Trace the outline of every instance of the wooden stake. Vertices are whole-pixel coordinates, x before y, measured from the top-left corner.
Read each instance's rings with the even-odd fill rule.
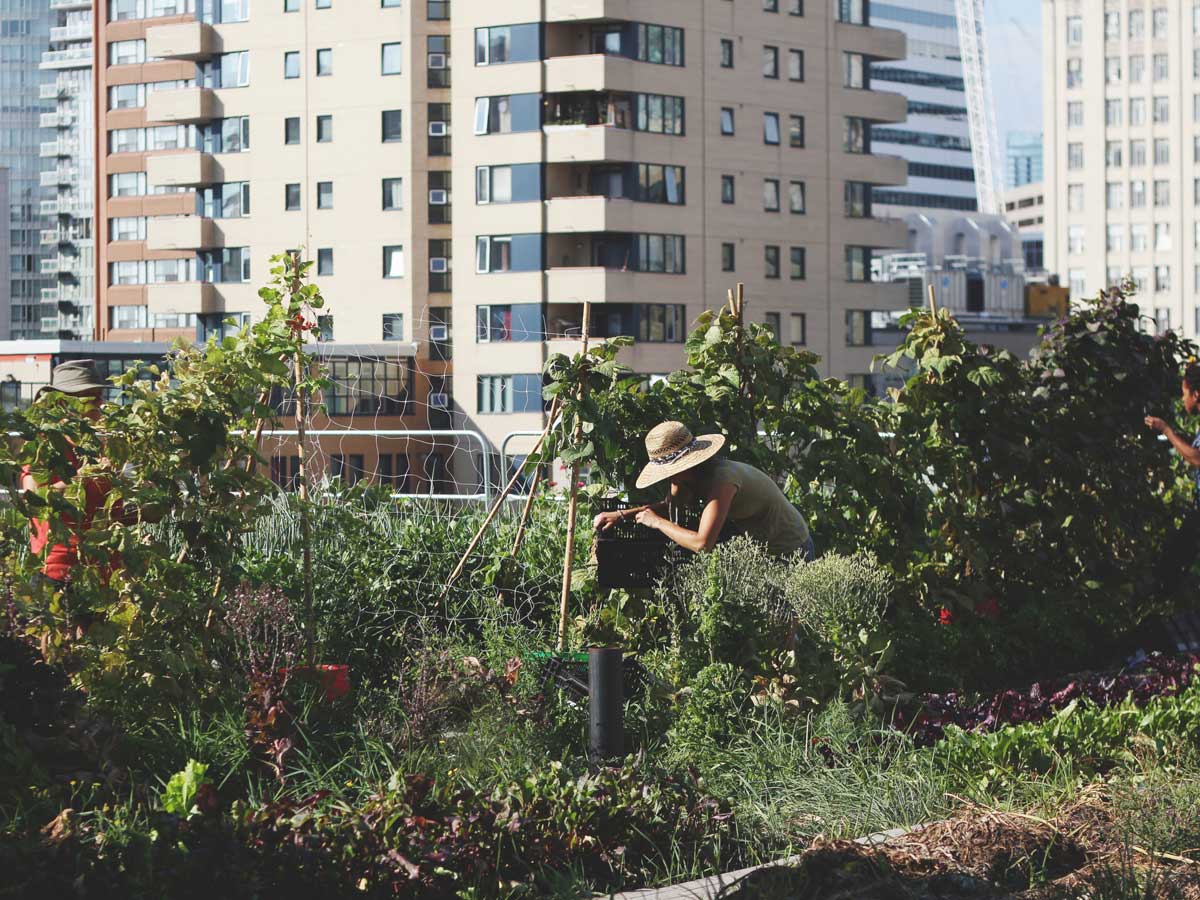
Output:
[[[736,286],[736,315],[739,327],[744,326],[744,283],[739,282]]]
[[[560,653],[565,650],[570,591],[573,568],[575,538],[577,525],[578,503],[578,481],[580,473],[580,464],[576,461],[571,467],[569,493],[568,521],[562,586],[560,602],[560,616],[557,648]],[[588,351],[590,323],[590,302],[584,302],[582,337],[582,353],[585,357]],[[582,421],[577,419],[574,436],[576,444],[582,437]],[[586,391],[586,380],[580,387],[580,400]]]
[[[936,317],[937,311],[935,295],[935,288],[932,283],[928,285],[928,298],[931,315]]]
[[[296,387],[295,416],[298,445],[298,467],[302,555],[304,621],[307,663],[310,667],[315,662],[313,582],[312,571],[312,532],[308,505],[309,499],[307,446],[306,438],[307,392],[301,387],[305,376],[301,362],[302,350],[298,347],[293,362],[293,374]],[[291,293],[294,298],[301,290],[299,270],[299,253],[292,253],[294,272],[291,285]]]
[[[444,603],[452,586],[460,576],[470,556],[474,552],[487,529],[502,507],[506,496],[513,489],[523,470],[524,465],[515,472],[510,480],[500,493],[485,519],[479,528],[451,574],[440,596],[440,601]],[[529,456],[534,455],[538,453],[554,424],[559,406],[559,398],[556,397],[552,403],[546,425]]]
[[[515,559],[523,542],[531,512],[533,503],[542,478],[543,465],[539,464],[535,468],[533,480],[528,493],[510,555]]]

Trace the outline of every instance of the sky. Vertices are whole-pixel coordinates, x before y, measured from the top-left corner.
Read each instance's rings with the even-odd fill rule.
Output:
[[[1003,147],[1007,134],[1012,131],[1042,132],[1042,126],[1041,0],[987,0],[985,7],[989,29],[988,34],[993,92],[997,108],[998,137]]]

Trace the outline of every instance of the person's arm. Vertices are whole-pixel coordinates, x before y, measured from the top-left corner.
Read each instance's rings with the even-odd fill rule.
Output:
[[[704,552],[712,550],[715,545],[727,519],[732,501],[738,489],[737,485],[727,483],[716,486],[702,513],[698,529],[693,531],[670,521],[650,510],[640,512],[637,517],[638,523],[658,530],[675,543],[694,552]]]
[[[676,493],[673,485],[671,493],[661,501],[634,508],[599,513],[594,519],[594,529],[600,531],[606,530],[615,524],[626,519],[634,517],[647,510],[663,513],[667,512],[672,496]]]
[[[1186,463],[1195,468],[1200,468],[1200,448],[1193,447],[1190,442],[1179,435],[1173,428],[1160,418],[1147,416],[1144,423],[1149,427],[1159,432],[1165,436],[1175,450]]]

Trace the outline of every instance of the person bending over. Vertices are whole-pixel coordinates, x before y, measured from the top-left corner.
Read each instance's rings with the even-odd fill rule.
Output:
[[[1200,553],[1200,430],[1190,441],[1179,434],[1163,419],[1147,415],[1144,421],[1148,427],[1164,435],[1181,458],[1190,466],[1195,485],[1195,499],[1181,526],[1168,542],[1158,567],[1156,590],[1160,593],[1172,592]],[[1182,402],[1185,410],[1190,416],[1200,412],[1200,364],[1192,363],[1186,367],[1182,381]]]
[[[770,476],[753,466],[718,456],[726,440],[722,434],[694,435],[684,424],[672,421],[655,426],[644,438],[649,460],[635,483],[640,490],[667,480],[671,490],[663,501],[631,509],[601,513],[594,519],[595,530],[605,530],[625,518],[634,517],[639,524],[658,530],[675,543],[694,552],[712,551],[727,523],[766,546],[771,554],[782,557],[799,551],[810,561],[816,553],[806,520]],[[669,507],[699,502],[704,505],[697,531],[670,521],[665,515]]]

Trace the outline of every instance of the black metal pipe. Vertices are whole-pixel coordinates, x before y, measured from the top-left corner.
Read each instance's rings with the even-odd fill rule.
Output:
[[[619,648],[591,648],[589,652],[589,742],[592,758],[607,759],[623,756],[623,651]]]

